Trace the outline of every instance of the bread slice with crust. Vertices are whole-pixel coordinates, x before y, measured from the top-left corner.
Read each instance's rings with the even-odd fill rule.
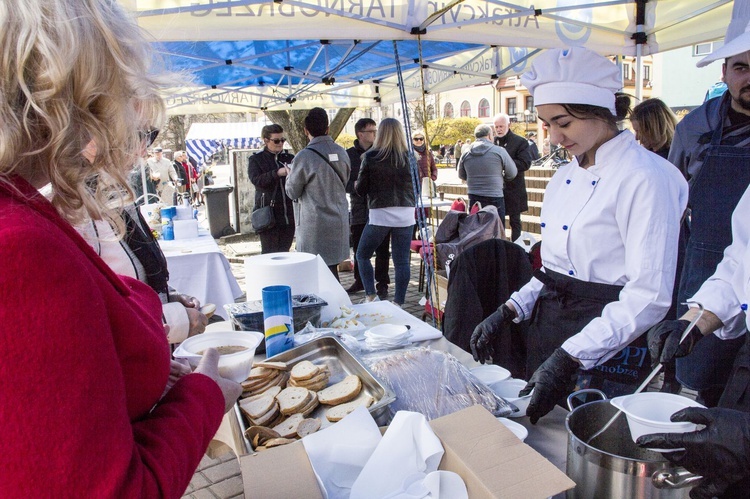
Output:
[[[306,418],[299,423],[297,429],[297,434],[301,439],[308,435],[316,432],[320,429],[321,425],[321,421],[316,418]]]
[[[373,404],[374,400],[373,396],[367,395],[356,400],[335,406],[326,411],[326,418],[331,422],[338,422],[356,409],[361,406],[368,407]]]
[[[291,372],[291,378],[297,381],[306,380],[311,378],[320,372],[320,367],[307,360],[303,360],[292,367]]]
[[[277,425],[272,428],[280,437],[285,438],[294,438],[297,433],[298,425],[305,419],[303,415],[299,413],[295,413]]]
[[[360,392],[362,388],[362,382],[358,375],[349,375],[341,381],[318,392],[318,399],[321,404],[330,405],[338,405],[349,401],[355,398]]]
[[[257,398],[245,399],[240,402],[240,408],[246,413],[249,418],[254,419],[258,418],[271,410],[276,401],[273,395],[265,395]]]
[[[308,404],[312,398],[312,392],[305,388],[301,387],[287,387],[278,394],[275,398],[278,400],[281,413],[285,415],[289,415],[297,412]]]
[[[285,371],[289,370],[289,366],[283,362],[261,361],[253,363],[253,367],[260,367],[275,370],[280,370]]]

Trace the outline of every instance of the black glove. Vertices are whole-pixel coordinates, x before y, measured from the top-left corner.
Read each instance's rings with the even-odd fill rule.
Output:
[[[673,320],[669,321],[664,321],[651,328],[647,333],[647,339],[649,351],[651,357],[652,369],[660,362],[666,364],[674,362],[674,358],[683,357],[689,354],[694,346],[703,336],[699,328],[695,325],[682,343],[680,341],[682,335],[689,325],[691,321],[683,320]]]
[[[750,477],[750,414],[735,410],[719,408],[687,408],[673,414],[670,419],[674,422],[687,421],[704,425],[704,429],[695,432],[654,434],[641,436],[637,441],[638,446],[652,448],[683,448],[686,450],[662,454],[665,458],[675,464],[704,477],[700,485],[691,490],[690,497],[694,499],[710,498],[721,495],[729,485]]]
[[[525,396],[534,391],[526,412],[532,424],[536,424],[538,420],[552,410],[557,402],[563,397],[572,392],[575,383],[573,375],[580,366],[570,355],[561,348],[557,348],[553,353],[534,373],[524,389],[520,391],[519,396]]]
[[[516,315],[507,305],[503,304],[492,314],[485,319],[475,328],[470,339],[470,346],[474,360],[481,363],[486,363],[493,354],[492,347],[490,340],[492,336],[498,333],[509,325],[516,316]]]

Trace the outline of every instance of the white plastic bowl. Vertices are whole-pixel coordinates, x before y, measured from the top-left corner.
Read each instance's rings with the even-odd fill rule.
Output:
[[[471,373],[481,382],[487,385],[510,378],[511,372],[506,369],[496,365],[483,365],[470,369]]]
[[[523,380],[511,378],[488,384],[488,386],[495,394],[516,406],[520,410],[509,415],[508,417],[513,418],[522,417],[526,415],[526,411],[531,399],[531,394],[521,397],[517,394],[528,384]]]
[[[640,436],[655,433],[681,433],[694,431],[698,428],[696,424],[688,422],[672,422],[670,418],[672,414],[687,407],[705,407],[693,400],[679,395],[659,392],[647,392],[612,398],[610,401],[613,406],[622,411],[626,415],[632,439],[636,441]]]
[[[221,355],[218,363],[220,376],[238,382],[244,381],[249,375],[256,349],[264,337],[263,333],[252,331],[221,331],[201,334],[188,338],[180,344],[173,354],[175,358],[183,358],[187,360],[192,368],[196,368],[202,356],[202,352],[209,348],[215,348],[237,346],[247,348],[239,352]]]
[[[505,426],[517,436],[522,442],[526,439],[528,435],[528,431],[525,427],[520,424],[503,417],[498,417],[497,420]]]

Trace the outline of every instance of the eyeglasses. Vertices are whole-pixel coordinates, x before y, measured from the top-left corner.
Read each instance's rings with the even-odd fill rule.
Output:
[[[417,142],[421,142],[425,140],[423,137],[415,137],[413,140]]]
[[[142,139],[145,143],[145,147],[151,146],[159,135],[159,129],[150,129],[146,131],[140,131],[138,132]]]
[[[375,134],[377,133],[377,129],[373,129],[375,130],[364,130],[360,133],[370,133]]]
[[[286,139],[284,138],[280,138],[282,139],[266,139],[270,142],[272,142],[277,145],[280,144],[282,144],[286,142]]]

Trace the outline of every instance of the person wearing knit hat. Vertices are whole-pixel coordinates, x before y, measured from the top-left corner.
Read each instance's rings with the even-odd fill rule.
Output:
[[[618,131],[617,122],[624,114],[629,103],[615,97],[621,86],[620,71],[611,61],[582,47],[546,51],[534,60],[531,70],[520,77],[533,96],[538,115],[548,130],[551,142],[565,147],[575,159],[559,168],[548,184],[541,212],[543,270],[476,328],[470,342],[475,359],[484,362],[492,355],[490,338],[507,330],[511,321],[531,320],[527,340],[526,375],[531,376],[521,395],[532,394],[527,412],[533,425],[579,384],[602,389],[610,396],[634,391],[649,370],[644,338],[642,344],[633,344],[646,330],[662,319],[670,306],[676,262],[679,223],[687,202],[687,183],[676,168],[638,144],[630,131]]]

